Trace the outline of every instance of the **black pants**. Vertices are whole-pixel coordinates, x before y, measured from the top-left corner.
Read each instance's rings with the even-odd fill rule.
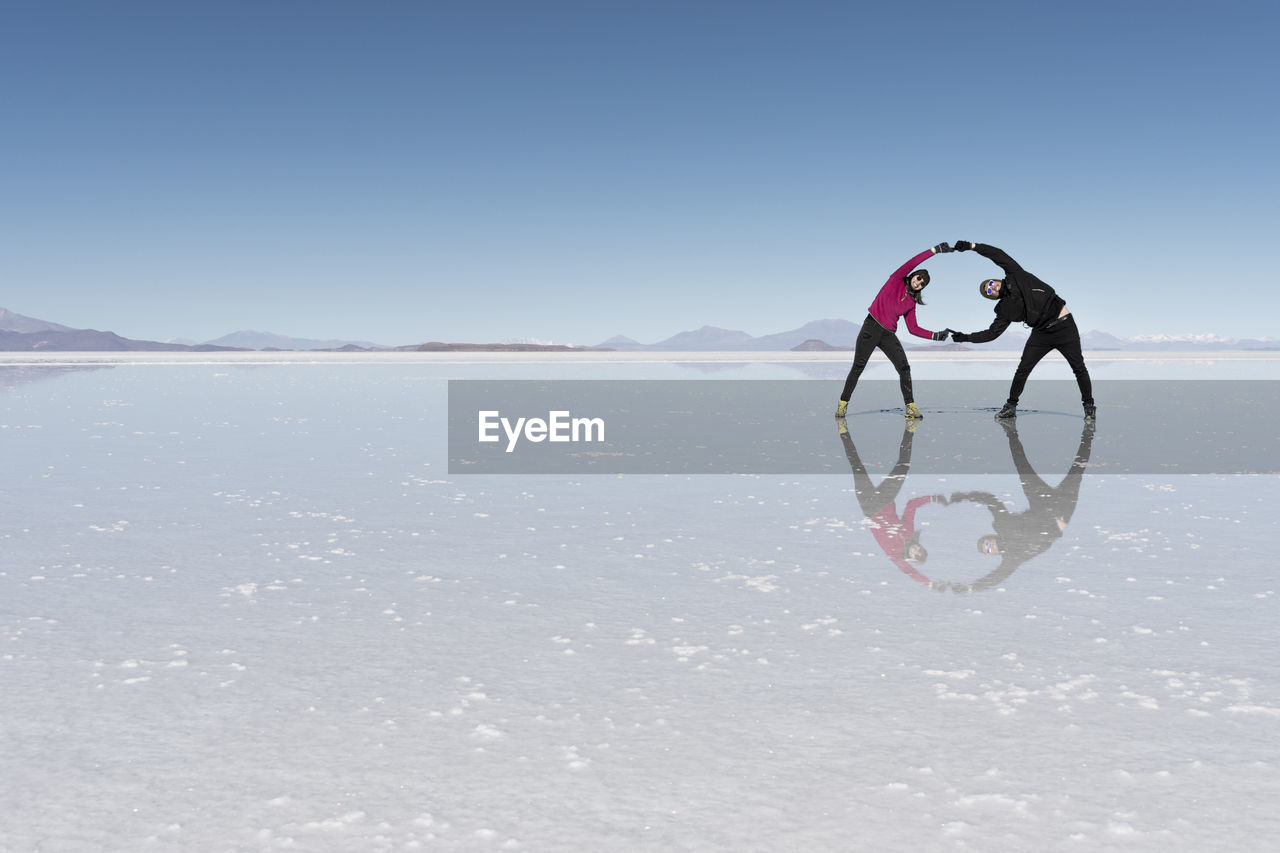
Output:
[[[850,400],[855,387],[874,349],[878,348],[883,351],[898,372],[901,390],[905,405],[914,402],[911,371],[904,349],[897,336],[880,325],[869,313],[861,328],[856,341],[854,361],[848,374],[840,399],[844,401]]]
[[[1083,358],[1080,335],[1073,315],[1069,314],[1064,318],[1033,330],[1024,347],[1019,365],[1016,369],[1007,401],[1016,405],[1031,372],[1041,359],[1051,351],[1056,350],[1062,354],[1074,373],[1084,405],[1094,405],[1090,377]]]
[[[872,479],[860,457],[850,434],[845,432],[841,437],[854,478],[855,491],[864,515],[868,519],[873,519],[890,504],[895,504],[909,470],[911,461],[913,432],[904,430],[900,443],[897,462],[891,472],[882,479],[880,486],[875,486]]]

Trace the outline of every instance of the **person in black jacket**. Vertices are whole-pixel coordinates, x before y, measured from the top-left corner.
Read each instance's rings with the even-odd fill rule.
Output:
[[[1058,350],[1070,365],[1079,387],[1086,419],[1092,420],[1097,416],[1090,377],[1084,361],[1079,330],[1063,298],[1049,285],[1025,270],[1001,249],[985,244],[957,240],[954,251],[975,251],[1001,267],[1005,274],[1004,279],[984,279],[979,286],[980,295],[998,302],[994,310],[996,317],[988,329],[973,333],[954,332],[951,337],[958,342],[984,343],[995,339],[1013,322],[1024,322],[1032,329],[1015,372],[1007,401],[997,414],[997,418],[1016,417],[1017,404],[1030,374],[1038,362],[1051,351]]]

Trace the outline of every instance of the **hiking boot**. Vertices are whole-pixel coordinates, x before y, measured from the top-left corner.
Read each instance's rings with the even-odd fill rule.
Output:
[[[921,419],[924,417],[914,402],[906,404],[905,409],[905,417],[908,419]]]
[[[847,411],[848,401],[844,400],[840,400],[835,413],[835,417],[842,419],[846,417]]]
[[[995,415],[996,419],[1015,418],[1016,416],[1016,404],[1011,402],[1006,402],[1002,408]]]
[[[1084,417],[1086,421],[1094,421],[1096,418],[1096,405],[1090,404],[1086,404],[1084,407]]]

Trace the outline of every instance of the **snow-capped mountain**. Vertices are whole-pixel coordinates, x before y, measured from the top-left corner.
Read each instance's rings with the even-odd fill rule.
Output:
[[[793,330],[755,337],[741,331],[709,326],[680,333],[657,343],[644,344],[620,335],[603,342],[596,346],[623,351],[785,351],[803,347],[808,350],[822,349],[824,344],[833,349],[849,347],[854,344],[860,325],[847,320],[829,319],[813,321]],[[1236,339],[1211,333],[1197,334],[1145,335],[1122,338],[1101,330],[1088,330],[1081,335],[1084,350],[1263,350],[1280,349],[1280,338]],[[962,348],[981,350],[1020,350],[1030,333],[1022,326],[1012,326],[996,340],[985,344],[960,344]],[[938,345],[900,333],[903,344],[914,349],[928,349]]]

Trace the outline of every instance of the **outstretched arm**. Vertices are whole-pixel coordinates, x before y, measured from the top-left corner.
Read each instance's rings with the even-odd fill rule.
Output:
[[[917,337],[933,340],[945,340],[945,335],[940,332],[934,332],[920,326],[916,318],[916,310],[913,305],[904,316],[905,323],[910,333]]]
[[[914,532],[915,526],[915,515],[917,510],[922,507],[934,503],[931,495],[923,495],[912,499],[908,502],[905,508],[902,519],[904,525],[908,533]]]
[[[1009,320],[1003,319],[998,316],[987,329],[979,332],[971,333],[953,332],[952,337],[954,341],[961,342],[985,343],[993,340],[1001,335],[1010,324]]]
[[[949,503],[965,502],[966,501],[976,503],[988,509],[994,518],[1008,514],[1008,510],[1001,501],[989,492],[977,491],[957,492],[952,494],[949,499]]]

